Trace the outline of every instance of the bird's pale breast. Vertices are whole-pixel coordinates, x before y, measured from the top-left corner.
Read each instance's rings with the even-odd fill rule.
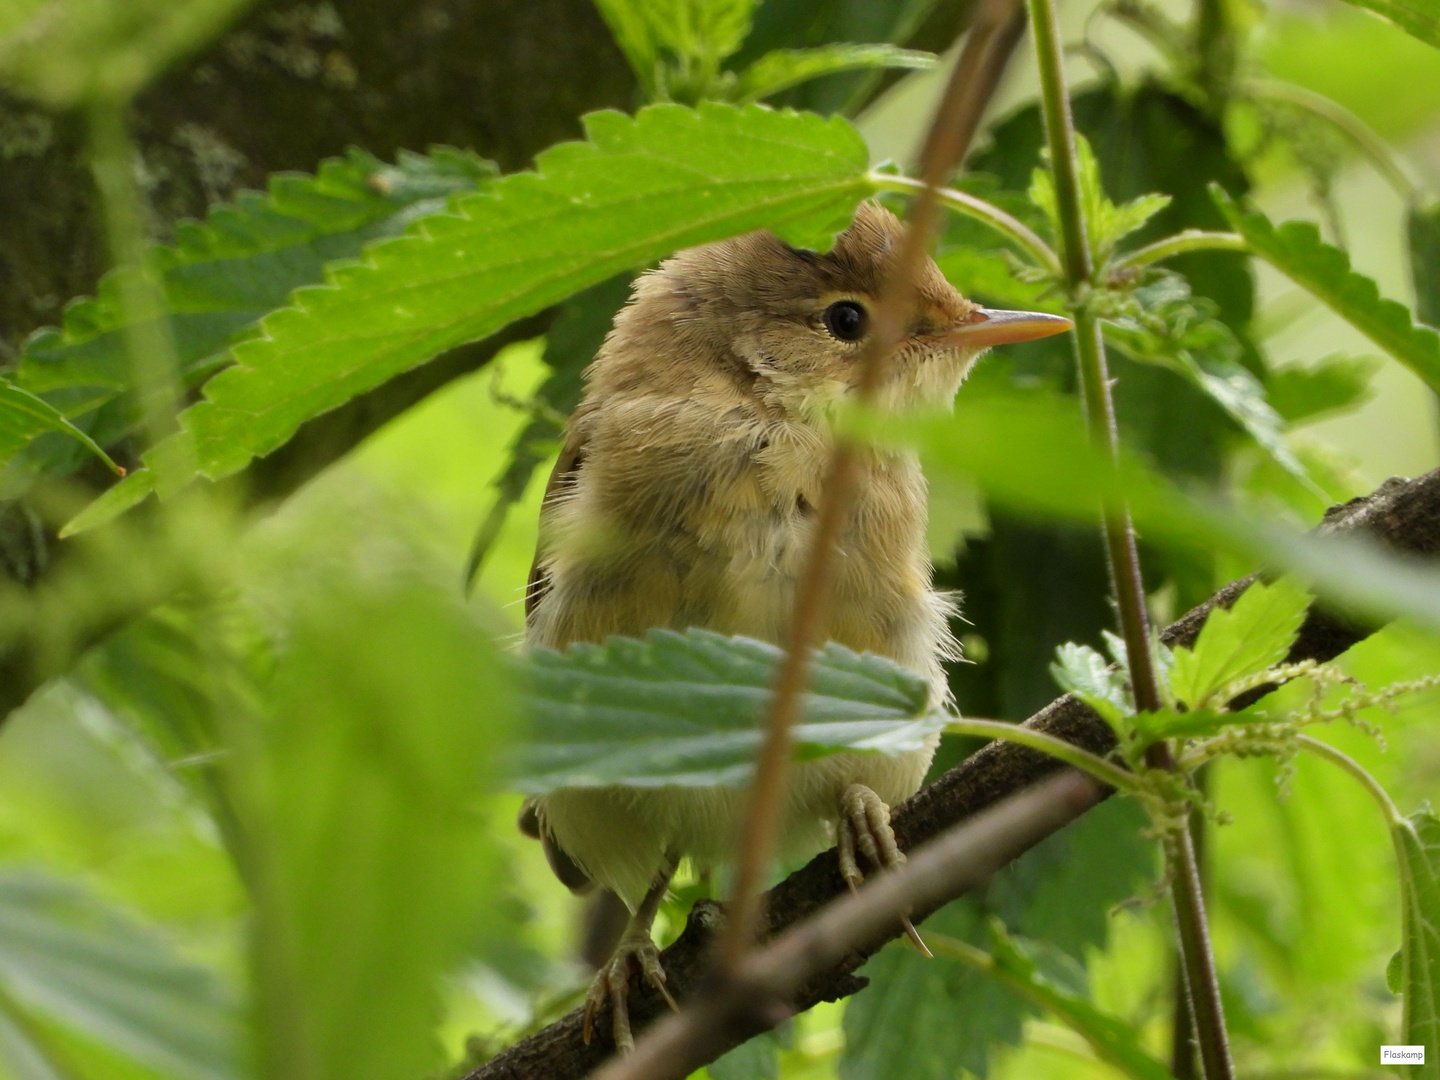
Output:
[[[682,401],[640,395],[576,417],[574,432],[584,440],[583,464],[547,504],[538,567],[543,589],[529,619],[528,641],[552,647],[619,634],[636,636],[651,627],[700,627],[779,642],[793,610],[795,587],[807,556],[830,445],[810,425],[775,419],[731,400],[694,396]],[[938,696],[946,693],[941,661],[954,648],[946,624],[951,602],[932,589],[925,540],[925,484],[917,462],[903,455],[876,455],[865,460],[853,518],[842,540],[840,565],[824,636],[858,651],[873,651],[929,676]],[[734,842],[744,792],[716,788],[604,789],[558,791],[538,801],[539,813],[560,846],[595,879],[634,906],[669,850],[708,865],[726,858]],[[862,782],[892,805],[918,789],[934,748],[895,757],[840,754],[803,764],[793,773],[786,843],[792,850],[824,846],[842,790]]]

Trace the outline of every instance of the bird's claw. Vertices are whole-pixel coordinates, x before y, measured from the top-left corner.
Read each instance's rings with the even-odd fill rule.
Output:
[[[617,946],[610,960],[598,970],[587,992],[582,1021],[582,1037],[585,1044],[590,1045],[596,1016],[607,1000],[611,1003],[613,1036],[617,1051],[628,1052],[634,1049],[634,1041],[628,1009],[629,981],[633,965],[638,967],[647,982],[657,990],[671,1008],[678,1011],[678,1006],[666,987],[666,976],[660,961],[658,948],[647,934],[627,934]]]
[[[905,865],[906,857],[899,848],[890,824],[890,810],[875,792],[865,785],[853,784],[842,793],[837,841],[837,850],[840,874],[853,893],[864,879],[856,854],[863,856],[866,862],[879,871]],[[901,923],[908,938],[925,957],[932,958],[932,954],[907,915],[901,915]]]

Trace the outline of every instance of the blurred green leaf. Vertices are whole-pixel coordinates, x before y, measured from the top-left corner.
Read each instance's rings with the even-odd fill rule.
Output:
[[[761,1034],[736,1047],[706,1067],[709,1080],[778,1080],[780,1073],[778,1053],[782,1043],[777,1030]]]
[[[522,498],[537,467],[558,453],[565,420],[578,403],[584,390],[583,372],[595,356],[613,324],[614,317],[630,295],[632,275],[622,273],[567,300],[548,332],[542,359],[551,372],[535,393],[530,418],[513,442],[504,469],[495,479],[496,496],[472,543],[465,580],[472,585],[488,553],[498,537],[511,507]]]
[[[313,554],[279,575],[268,573],[254,603],[283,606],[275,618],[277,645],[258,714],[226,717],[235,800],[246,844],[241,864],[253,893],[253,977],[263,1071],[300,1080],[389,1080],[433,1074],[443,1064],[435,1029],[442,1016],[442,977],[455,971],[464,953],[479,954],[512,932],[502,896],[506,885],[483,802],[510,731],[513,703],[493,641],[445,586],[417,576],[411,551],[369,535],[356,538],[351,563],[332,566]]]
[[[1086,996],[1060,984],[1044,972],[1022,942],[1009,936],[1000,920],[991,919],[989,925],[991,952],[946,938],[934,939],[934,949],[939,955],[965,963],[994,977],[1039,1008],[1055,1016],[1088,1041],[1098,1056],[1132,1080],[1172,1080],[1171,1072],[1146,1052],[1130,1025],[1097,1009]]]
[[[1432,46],[1440,48],[1440,4],[1435,0],[1346,0],[1355,5],[1385,17],[1417,38]]]
[[[742,103],[758,101],[812,79],[843,72],[872,69],[929,70],[937,64],[935,54],[901,48],[893,45],[836,43],[807,49],[781,49],[765,54],[741,71],[729,93],[731,100]]]
[[[1416,310],[1419,320],[1433,327],[1440,327],[1440,201],[1426,207],[1412,206],[1407,216],[1407,227],[1412,278],[1416,295]]]
[[[400,233],[419,216],[444,210],[449,193],[472,190],[495,172],[493,166],[467,153],[437,148],[426,156],[403,152],[393,167],[359,150],[322,163],[316,175],[280,173],[271,176],[266,193],[243,192],[232,202],[213,206],[204,221],[179,224],[174,245],[157,245],[150,250],[153,276],[159,280],[184,384],[193,388],[229,362],[229,344],[250,333],[263,315],[284,305],[292,289],[321,281],[326,263],[356,257],[368,241]],[[96,297],[77,300],[66,306],[62,328],[41,330],[29,337],[9,374],[17,385],[44,398],[104,445],[113,445],[136,424],[135,407],[127,393],[132,376],[125,345],[126,321],[116,272],[102,278]],[[70,460],[54,452],[35,455],[30,468],[61,471]],[[0,465],[16,452],[0,444]]]
[[[553,146],[537,159],[537,172],[508,176],[453,206],[454,213],[423,220],[406,236],[370,247],[363,262],[329,270],[327,287],[300,290],[290,306],[263,319],[262,334],[235,346],[236,366],[209,380],[204,400],[181,414],[182,430],[146,455],[147,467],[124,482],[135,488],[179,489],[199,474],[218,480],[283,444],[303,422],[456,345],[479,338],[616,274],[681,248],[767,226],[797,245],[826,246],[869,190],[867,148],[853,128],[839,119],[707,103],[695,111],[676,105],[649,106],[633,118],[607,111],[585,118],[590,141]]]
[[[1390,827],[1400,863],[1402,901],[1404,905],[1401,974],[1404,1009],[1400,1042],[1405,1045],[1435,1046],[1440,1038],[1440,820],[1427,808]],[[1429,1078],[1440,1076],[1440,1063],[1431,1056],[1412,1074]]]
[[[123,475],[123,471],[88,434],[74,426],[56,409],[46,401],[4,379],[0,379],[0,466],[37,437],[48,432],[59,432],[78,442],[100,459],[113,471]]]
[[[754,756],[764,737],[764,714],[784,651],[768,643],[693,629],[681,633],[656,628],[641,640],[613,636],[603,645],[576,643],[563,652],[530,649],[522,666],[530,726],[515,771],[520,789],[533,794],[564,787],[744,784],[753,773]],[[860,655],[831,642],[815,654],[803,718],[791,734],[797,755],[807,759],[838,751],[894,754],[916,749],[946,724],[946,712],[932,704],[929,681],[873,654]]]
[[[1317,225],[1307,221],[1291,221],[1275,227],[1260,211],[1240,209],[1220,187],[1214,185],[1211,192],[1235,229],[1243,235],[1253,251],[1310,292],[1434,388],[1440,389],[1440,332],[1414,322],[1410,311],[1399,303],[1382,297],[1374,281],[1352,270],[1346,253],[1322,241]]]
[[[982,299],[987,305],[1061,313],[1059,298],[1050,294],[1053,288],[1047,283],[1026,281],[1016,276],[1010,262],[1000,252],[979,250],[968,245],[955,247],[937,256],[937,264],[948,281],[970,299]]]
[[[0,10],[0,78],[59,109],[99,101],[126,102],[172,62],[220,33],[249,4],[249,0],[49,0],[12,2]]]
[[[1294,364],[1271,370],[1265,377],[1265,394],[1274,410],[1290,424],[1315,420],[1337,412],[1349,410],[1363,403],[1373,395],[1372,380],[1382,362],[1377,358],[1334,355],[1306,365]]]
[[[106,1045],[121,1055],[176,1076],[204,1080],[237,1080],[247,1073],[241,1062],[242,1031],[240,998],[213,972],[182,957],[161,934],[71,883],[36,872],[9,870],[0,875],[0,981],[5,1005]]]
[[[1076,135],[1082,206],[1088,239],[1095,264],[1102,267],[1121,239],[1140,229],[1154,216],[1170,204],[1171,196],[1163,194],[1145,194],[1119,205],[1107,198],[1094,152],[1084,135]],[[1029,192],[1031,200],[1043,211],[1050,222],[1052,235],[1061,236],[1053,179],[1048,169],[1037,169],[1033,173]]]
[[[1172,694],[1192,709],[1201,708],[1220,690],[1233,681],[1260,672],[1284,660],[1310,607],[1312,596],[1290,577],[1271,583],[1255,580],[1228,610],[1216,606],[1209,613],[1192,649],[1182,646],[1173,650],[1173,665],[1170,673]]]

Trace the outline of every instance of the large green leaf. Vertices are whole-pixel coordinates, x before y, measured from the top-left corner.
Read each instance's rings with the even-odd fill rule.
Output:
[[[368,533],[350,559],[334,568],[334,552],[286,562],[284,572],[266,572],[253,596],[255,604],[274,610],[275,653],[261,664],[256,714],[228,717],[229,769],[246,851],[241,863],[254,897],[252,963],[263,1072],[303,1080],[387,1080],[436,1074],[443,1064],[435,1030],[442,1014],[442,978],[454,972],[467,952],[483,957],[513,931],[503,896],[506,879],[483,806],[514,712],[491,636],[453,595],[453,587],[415,574],[415,552]]]
[[[1217,185],[1211,191],[1233,226],[1244,237],[1253,251],[1310,292],[1434,388],[1440,390],[1440,332],[1414,322],[1410,311],[1398,302],[1382,297],[1374,281],[1351,269],[1346,252],[1324,242],[1315,223],[1295,220],[1276,227],[1262,212],[1241,209]]]
[[[965,1070],[984,1079],[992,1047],[1018,1042],[1024,1018],[1035,1011],[1033,1005],[980,971],[925,959],[902,941],[886,947],[862,969],[872,984],[848,1004],[844,1019],[846,1043],[839,1074],[846,1080],[949,1080]],[[1091,947],[1105,945],[1111,909],[1142,886],[1155,869],[1154,845],[1140,836],[1145,814],[1134,800],[1112,799],[1057,835],[1049,838],[998,874],[980,894],[953,902],[925,922],[924,928],[982,947],[989,940],[988,915],[998,915],[1014,932],[1043,941],[1067,957],[1072,967],[1082,961]]]
[[[1354,5],[1374,12],[1390,20],[1417,38],[1440,49],[1440,3],[1435,0],[1346,0]]]
[[[755,754],[764,736],[764,715],[784,652],[762,641],[692,629],[683,633],[656,629],[643,640],[613,637],[603,645],[575,644],[563,653],[538,648],[528,653],[522,669],[530,727],[516,764],[517,783],[526,792],[614,784],[637,786],[742,784],[752,776]],[[873,654],[858,655],[832,642],[816,653],[802,719],[792,736],[797,755],[805,759],[837,751],[896,753],[918,749],[947,722],[944,710],[932,704],[929,681]]]
[[[1430,1046],[1425,1065],[1408,1073],[1429,1080],[1440,1077],[1440,1055],[1433,1052],[1440,1039],[1440,819],[1426,809],[1391,827],[1400,863],[1402,902],[1404,906],[1399,982],[1405,999],[1400,1044]]]
[[[1010,937],[998,919],[990,921],[991,951],[987,952],[953,939],[932,937],[929,942],[938,955],[958,960],[989,974],[1036,1006],[1061,1020],[1088,1041],[1099,1057],[1133,1080],[1172,1080],[1172,1074],[1144,1049],[1131,1025],[1096,1008],[1087,995],[1078,992],[1047,973],[1032,953],[1045,957],[1046,951]]]
[[[0,379],[0,464],[7,460],[41,435],[56,431],[75,440],[107,464],[112,470],[123,474],[101,447],[86,433],[73,425],[54,406],[30,392],[4,379]]]
[[[283,305],[293,288],[322,281],[324,264],[357,256],[366,242],[403,231],[417,216],[443,210],[447,194],[472,189],[495,170],[470,154],[441,149],[424,156],[403,152],[394,167],[360,151],[323,163],[315,176],[282,173],[272,176],[266,193],[243,192],[232,202],[213,206],[204,221],[180,223],[174,244],[152,247],[150,257],[155,278],[159,281],[184,385],[195,386],[229,361],[229,344],[253,330],[260,317]],[[62,328],[37,331],[25,344],[10,375],[19,387],[41,396],[107,446],[123,436],[134,423],[134,408],[125,393],[131,381],[119,280],[113,272],[102,279],[96,297],[75,301],[66,308]],[[0,465],[22,447],[0,444]],[[41,464],[53,467],[62,462],[53,454]]]
[[[246,1073],[241,1060],[241,1005],[238,995],[212,971],[183,958],[158,931],[111,907],[70,882],[36,873],[10,870],[0,875],[0,1010],[19,1010],[7,1019],[22,1033],[29,1019],[39,1019],[99,1043],[126,1057],[173,1076],[204,1080],[237,1080]],[[18,1052],[24,1041],[15,1037],[3,1039],[4,1047]]]
[[[1312,600],[1307,591],[1293,579],[1283,578],[1270,585],[1258,580],[1250,585],[1229,610],[1217,607],[1210,611],[1193,647],[1176,647],[1170,674],[1172,693],[1190,708],[1199,708],[1208,702],[1212,695],[1234,680],[1263,671],[1284,660],[1296,637]]]
[[[283,444],[301,423],[456,345],[479,338],[587,287],[681,248],[766,226],[798,245],[826,247],[870,188],[867,149],[856,131],[841,119],[712,104],[693,110],[673,104],[647,107],[634,118],[608,111],[586,117],[587,142],[558,145],[539,156],[536,172],[511,175],[454,204],[454,213],[422,220],[406,237],[374,245],[360,264],[333,269],[325,287],[297,291],[291,306],[264,319],[261,335],[235,346],[236,366],[219,374],[205,386],[205,399],[181,414],[182,431],[145,457],[149,468],[124,481],[133,491],[112,496],[106,509],[123,508],[134,493],[179,488],[198,474],[223,478]]]

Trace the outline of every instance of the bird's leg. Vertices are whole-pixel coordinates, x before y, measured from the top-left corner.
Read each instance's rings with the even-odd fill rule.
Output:
[[[907,862],[904,853],[900,851],[890,824],[890,809],[871,788],[861,784],[851,784],[841,796],[837,844],[837,851],[841,876],[853,892],[865,878],[857,859],[857,851],[874,869],[883,870],[900,866]],[[901,922],[906,934],[919,951],[929,959],[933,956],[906,914],[901,914]]]
[[[679,1009],[666,987],[666,977],[659,959],[659,951],[651,936],[651,928],[660,904],[678,865],[678,859],[668,855],[654,883],[632,916],[609,961],[599,969],[587,993],[583,1016],[582,1037],[586,1045],[590,1043],[595,1017],[608,998],[612,1008],[612,1029],[616,1048],[624,1053],[634,1049],[628,1009],[628,984],[633,964],[638,966],[645,978],[662,996],[672,1009]]]

